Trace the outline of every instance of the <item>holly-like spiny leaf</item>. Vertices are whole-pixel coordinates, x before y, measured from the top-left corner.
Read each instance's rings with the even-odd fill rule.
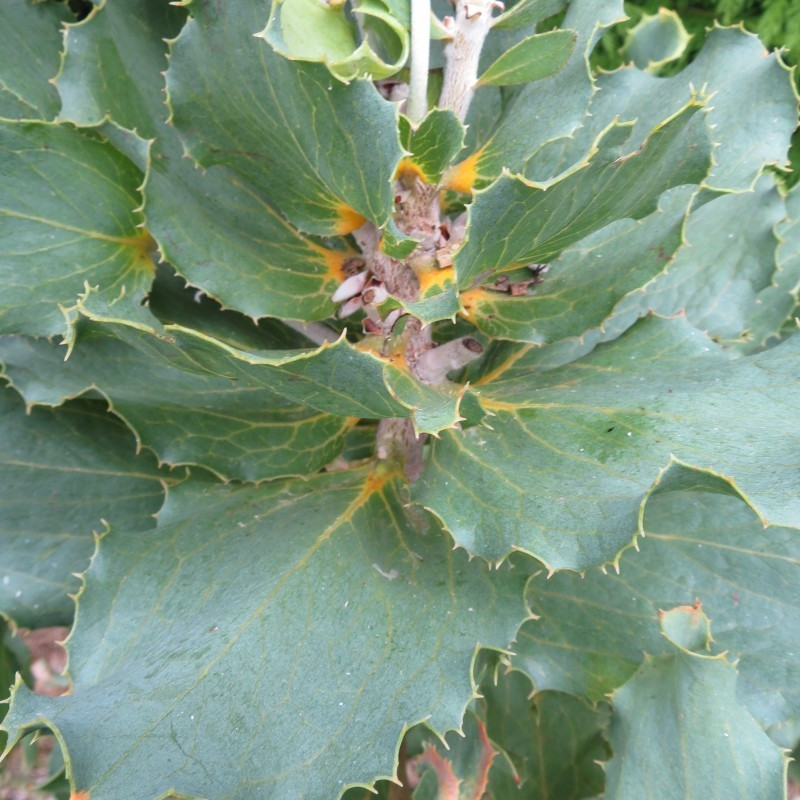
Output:
[[[786,757],[766,735],[746,709],[739,704],[736,694],[736,670],[723,655],[714,657],[693,652],[672,641],[669,655],[647,658],[636,674],[611,696],[614,708],[609,733],[613,756],[606,766],[607,796],[619,800],[639,800],[644,786],[654,796],[668,800],[699,798],[723,800],[734,796],[776,798],[785,796]]]
[[[28,0],[5,0],[0,7],[0,117],[8,119],[33,119],[52,120],[60,110],[58,94],[50,81],[58,71],[61,46],[61,27],[64,22],[75,21],[66,3],[35,3]]]
[[[324,66],[291,61],[274,52],[264,40],[253,36],[265,26],[266,8],[257,0],[235,0],[221,4],[193,2],[189,7],[191,17],[172,44],[167,81],[173,123],[183,139],[186,150],[201,166],[224,165],[246,179],[303,231],[324,235],[350,233],[367,220],[380,226],[387,222],[394,208],[393,176],[402,153],[398,139],[395,107],[381,97],[371,83],[360,79],[346,86],[338,82]],[[208,53],[225,54],[209,60]]]
[[[60,120],[68,120],[80,125],[98,125],[107,118],[147,140],[161,134],[161,124],[168,114],[164,101],[164,79],[161,73],[166,67],[164,38],[172,38],[179,32],[186,19],[185,10],[167,3],[139,3],[134,0],[105,0],[95,5],[87,19],[67,29],[62,67],[55,82],[61,101]]]
[[[491,429],[476,426],[463,433],[447,432],[432,445],[429,465],[415,489],[416,498],[440,517],[459,544],[490,559],[502,559],[513,549],[525,550],[554,569],[581,569],[614,559],[638,534],[642,504],[669,466],[679,462],[724,478],[732,490],[743,494],[766,522],[800,526],[800,474],[793,441],[787,435],[800,408],[799,336],[762,354],[732,361],[709,339],[682,318],[668,320],[650,316],[614,342],[600,346],[584,358],[557,369],[538,371],[531,346],[519,346],[476,386],[484,410],[492,412]]]
[[[506,285],[493,288],[481,287],[462,293],[460,297],[465,317],[487,335],[497,338],[541,344],[548,344],[572,337],[580,337],[580,346],[589,351],[599,342],[612,340],[633,324],[646,309],[645,287],[665,269],[682,243],[684,221],[696,190],[690,185],[667,191],[659,200],[658,210],[638,221],[630,219],[618,220],[566,249],[539,278],[527,268],[507,275]],[[521,287],[536,277],[537,282],[520,295],[514,295],[515,281],[519,279]]]
[[[191,287],[168,264],[160,264],[146,303],[148,310],[161,324],[177,324],[200,332],[244,350],[305,348],[314,343],[302,331],[301,325],[296,329],[278,319],[262,318],[257,321],[232,310],[222,308],[220,304],[204,293]],[[84,298],[90,302],[91,294]]]
[[[345,265],[353,253],[344,242],[336,249],[302,235],[285,221],[277,209],[266,202],[248,182],[224,167],[212,167],[204,171],[195,168],[181,155],[171,132],[165,132],[151,148],[151,158],[144,188],[146,224],[157,242],[162,255],[191,283],[218,300],[225,306],[257,319],[267,316],[304,321],[322,320],[335,313],[332,295],[346,276]]]
[[[256,481],[292,475],[300,476],[318,471],[341,453],[346,433],[356,424],[353,418],[331,416],[293,403],[264,387],[242,386],[234,380],[183,371],[166,363],[159,363],[118,339],[102,325],[81,324],[78,328],[70,358],[64,363],[65,348],[54,343],[15,336],[0,337],[0,356],[7,376],[30,404],[58,406],[66,400],[96,389],[109,401],[111,409],[129,425],[140,443],[154,451],[161,461],[172,465],[195,464],[206,468],[223,478]]]
[[[643,14],[639,22],[628,31],[624,47],[625,56],[639,69],[657,73],[661,67],[681,57],[685,51],[691,38],[677,13],[671,9],[661,8],[654,14]]]
[[[367,33],[367,21],[379,25],[383,33],[389,33],[395,45],[396,57],[388,63],[374,50],[369,36],[359,37],[357,28],[350,19],[343,3],[320,4],[312,0],[273,0],[272,10],[267,27],[259,35],[288,59],[324,63],[337,78],[346,82],[356,78],[379,79],[387,78],[400,70],[407,60],[410,36],[407,24],[392,14],[392,8],[379,0],[361,0],[353,5],[352,14],[362,17],[362,30]]]
[[[93,549],[93,532],[101,532],[105,522],[133,530],[142,530],[154,526],[152,516],[162,504],[166,474],[157,468],[156,460],[148,453],[135,454],[135,439],[123,425],[106,411],[105,404],[97,400],[75,401],[58,410],[32,409],[27,415],[23,404],[12,388],[0,388],[2,446],[0,457],[0,613],[21,626],[36,627],[67,624],[73,617],[73,601],[67,596],[80,586],[73,573],[86,569]]]
[[[447,173],[445,185],[457,191],[470,192],[474,186],[486,186],[504,170],[519,171],[528,158],[548,142],[563,136],[569,136],[582,121],[594,89],[587,62],[597,40],[605,29],[626,18],[621,0],[572,0],[561,27],[577,32],[577,38],[572,55],[564,68],[553,76],[527,85],[514,95],[495,125],[491,125],[488,138],[477,143],[477,149]],[[532,9],[535,4],[529,3],[525,8]]]
[[[684,312],[691,323],[705,331],[717,341],[745,351],[761,348],[769,339],[777,336],[796,304],[797,287],[800,282],[800,266],[787,261],[782,268],[776,267],[776,246],[775,226],[786,216],[786,206],[772,175],[764,174],[752,191],[721,195],[693,210],[687,221],[685,232],[686,246],[678,251],[673,261],[646,291],[643,308],[665,316]]]
[[[532,184],[520,177],[505,175],[477,195],[470,207],[466,241],[455,255],[455,268],[459,287],[464,290],[504,272],[533,263],[548,263],[569,246],[616,220],[628,218],[639,219],[655,211],[659,197],[665,190],[685,184],[700,184],[710,168],[711,147],[701,101],[692,100],[676,115],[653,130],[640,151],[627,157],[630,125],[612,125],[598,140],[595,153],[582,168],[547,186]]]
[[[196,477],[170,491],[155,530],[137,534],[113,529],[99,544],[80,596],[78,622],[68,642],[73,690],[68,697],[44,699],[18,686],[5,724],[13,743],[29,728],[44,725],[56,731],[65,746],[72,789],[105,800],[127,793],[134,781],[141,796],[156,797],[169,791],[202,797],[263,798],[334,797],[349,783],[365,784],[393,772],[396,741],[405,726],[424,719],[439,733],[458,726],[473,690],[470,671],[477,644],[505,649],[526,613],[522,599],[524,570],[495,570],[457,550],[426,514],[408,510],[392,474],[349,471],[302,480],[274,481],[260,487],[211,485]],[[114,706],[128,709],[124,715],[107,713]]]
[[[631,150],[641,146],[654,126],[683,107],[687,93],[702,89],[711,99],[708,114],[714,142],[714,165],[707,183],[710,188],[722,191],[742,191],[752,188],[767,163],[785,164],[792,134],[797,122],[798,103],[790,74],[777,55],[768,53],[757,37],[738,27],[712,29],[699,55],[682,72],[667,78],[655,77],[631,65],[597,77],[598,90],[588,108],[589,114],[573,138],[554,142],[529,163],[525,175],[532,180],[542,180],[569,168],[582,159],[599,133],[614,120],[635,120],[634,129],[629,144]]]
[[[98,6],[84,22],[68,29],[63,67],[57,82],[64,103],[61,115],[83,125],[97,125],[107,116],[116,124],[155,138],[141,167],[147,170],[144,188],[146,224],[162,255],[193,283],[229,306],[256,318],[268,315],[289,319],[314,320],[328,317],[336,310],[330,298],[344,276],[343,265],[351,254],[344,245],[339,251],[298,234],[247,180],[220,166],[200,171],[185,157],[175,129],[167,125],[163,73],[167,66],[165,39],[175,35],[185,19],[185,10],[151,3],[143,13],[137,0],[118,0]],[[119,64],[136,64],[135,68],[119,70]]]
[[[401,163],[399,168],[401,175],[405,170],[419,174],[427,183],[438,183],[443,173],[463,147],[465,132],[464,126],[455,114],[447,109],[433,108],[415,128],[406,116],[399,116],[399,127],[401,142],[409,154]]]
[[[152,327],[115,316],[115,309],[91,293],[79,307],[80,313],[102,326],[106,332],[138,350],[155,364],[168,365],[188,373],[234,380],[241,390],[267,390],[299,405],[338,416],[373,418],[410,417],[419,433],[436,433],[461,421],[460,407],[466,388],[455,384],[425,385],[413,377],[401,353],[381,354],[382,337],[374,337],[377,341],[366,339],[354,345],[347,341],[344,334],[336,342],[326,342],[315,349],[273,349],[245,350],[193,329],[179,325],[159,326],[154,318]]]
[[[48,336],[64,332],[65,324],[59,305],[72,305],[86,282],[99,287],[104,296],[114,299],[124,291],[127,302],[134,306],[153,279],[154,268],[150,255],[152,240],[140,227],[138,188],[142,178],[137,168],[111,146],[97,137],[66,126],[34,122],[0,121],[0,154],[5,168],[0,190],[0,332]]]
[[[739,698],[770,733],[800,719],[800,672],[796,650],[800,629],[796,586],[800,565],[800,531],[794,528],[764,527],[753,511],[737,498],[708,492],[679,491],[657,494],[648,502],[643,524],[646,536],[639,541],[640,552],[629,551],[620,558],[620,575],[590,571],[585,577],[564,573],[547,580],[541,575],[530,581],[527,599],[538,620],[524,624],[515,647],[515,664],[529,674],[540,689],[555,689],[598,700],[624,683],[642,663],[644,651],[654,656],[671,652],[658,627],[659,610],[699,602],[712,621],[715,652],[727,651],[737,661]]]

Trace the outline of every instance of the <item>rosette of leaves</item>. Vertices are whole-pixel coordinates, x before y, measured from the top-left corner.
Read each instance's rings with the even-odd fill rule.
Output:
[[[603,31],[625,18],[619,0],[522,0],[503,9],[481,0],[445,9],[421,3],[313,7],[304,40],[302,3],[107,1],[79,22],[62,2],[7,0],[0,12],[0,359],[3,369],[0,511],[0,610],[13,626],[71,625],[66,696],[41,698],[16,679],[3,725],[9,748],[33,730],[57,736],[74,798],[352,798],[375,790],[393,798],[627,797],[779,797],[800,722],[796,650],[800,460],[795,432],[800,406],[799,338],[794,332],[800,282],[800,194],[776,183],[798,115],[791,77],[777,56],[739,28],[715,28],[697,59],[667,79],[634,65],[594,76],[587,60]]]

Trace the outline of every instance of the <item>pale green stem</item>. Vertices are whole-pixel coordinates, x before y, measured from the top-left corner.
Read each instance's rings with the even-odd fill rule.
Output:
[[[411,0],[411,54],[409,92],[406,113],[413,123],[417,123],[424,117],[427,111],[427,90],[429,67],[430,33],[430,21],[431,9],[430,0]]]

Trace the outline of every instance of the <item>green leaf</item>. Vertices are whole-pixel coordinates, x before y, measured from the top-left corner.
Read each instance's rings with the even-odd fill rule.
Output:
[[[598,343],[616,338],[636,321],[646,307],[645,287],[665,269],[682,242],[684,220],[696,190],[689,185],[667,191],[659,200],[658,210],[639,221],[627,219],[617,221],[565,249],[548,271],[538,278],[542,283],[531,286],[526,294],[516,296],[511,293],[517,278],[523,282],[535,277],[529,270],[508,274],[509,286],[504,292],[480,287],[460,294],[466,318],[489,336],[538,344],[552,343],[571,337],[580,337],[580,342],[564,342],[562,349],[584,348],[587,353]]]
[[[0,612],[21,626],[36,627],[67,624],[72,618],[74,606],[68,595],[80,586],[72,574],[86,569],[94,547],[93,534],[102,530],[105,522],[135,530],[153,527],[152,516],[162,503],[164,474],[149,454],[136,455],[133,435],[96,400],[75,401],[58,410],[32,409],[28,415],[14,390],[3,388],[0,392],[0,427],[3,443],[0,456]]]
[[[757,300],[761,307],[752,317],[751,322],[755,330],[769,330],[768,326],[780,317],[789,318],[795,312],[800,301],[800,191],[796,184],[785,199],[788,217],[776,226],[776,235],[779,241],[776,254],[776,270],[772,278],[772,285],[762,289]],[[767,325],[763,324],[766,317]]]
[[[15,676],[19,673],[28,674],[28,653],[21,639],[14,637],[11,631],[11,627],[4,617],[0,616],[0,724],[4,718],[8,708],[6,702],[15,681]],[[0,748],[5,749],[7,738],[7,734],[0,729]]]
[[[336,309],[331,297],[346,276],[344,266],[354,252],[346,248],[339,250],[303,236],[284,220],[276,208],[266,202],[254,188],[228,169],[214,166],[203,172],[191,165],[165,133],[153,146],[144,190],[146,223],[164,257],[192,284],[217,299],[225,306],[257,319],[267,316],[304,321],[320,320],[332,316]]]
[[[493,21],[493,28],[502,29],[511,29],[529,26],[556,14],[563,10],[568,0],[519,0]]]
[[[466,241],[455,255],[454,261],[459,287],[464,290],[507,271],[533,263],[549,262],[567,247],[616,220],[627,218],[640,219],[656,210],[658,198],[665,190],[684,184],[700,184],[710,167],[711,149],[701,103],[693,99],[680,113],[653,130],[640,151],[627,157],[630,125],[614,125],[603,134],[597,144],[595,153],[582,168],[549,185],[531,183],[520,177],[505,175],[477,195],[470,207]]]
[[[553,75],[563,68],[569,59],[575,47],[577,36],[576,31],[564,30],[557,30],[539,34],[535,34],[523,40],[507,51],[488,68],[483,72],[478,81],[478,85],[506,86],[536,81]]]
[[[442,430],[454,428],[465,419],[460,412],[460,406],[467,390],[466,387],[447,382],[440,384],[427,385],[420,382],[409,372],[400,368],[386,367],[384,371],[384,381],[391,394],[408,409],[412,409],[411,417],[415,432],[437,434]]]
[[[393,219],[390,219],[381,231],[381,237],[379,246],[381,251],[387,255],[397,259],[404,259],[414,251],[419,244],[418,240],[407,236],[400,230]],[[400,117],[401,123],[402,127],[402,117]]]
[[[425,324],[447,319],[454,319],[462,308],[459,296],[456,291],[453,268],[442,269],[434,268],[429,272],[425,272],[419,275],[421,287],[420,292],[420,299],[412,302],[404,301],[400,304],[406,311],[419,319]]]
[[[259,35],[273,46],[277,52],[291,59],[324,63],[337,78],[346,82],[358,77],[373,79],[387,78],[400,70],[407,61],[410,35],[407,26],[393,15],[387,5],[377,0],[361,0],[353,6],[352,13],[363,17],[362,26],[368,20],[381,24],[384,30],[390,32],[399,52],[395,60],[388,63],[377,55],[367,38],[358,42],[356,28],[347,17],[344,3],[321,3],[314,0],[273,0],[272,10],[267,27]]]
[[[569,692],[598,700],[627,680],[641,664],[644,652],[656,655],[670,652],[670,646],[658,629],[659,610],[699,602],[713,622],[715,648],[738,660],[739,696],[760,723],[773,732],[789,721],[800,720],[800,677],[796,648],[800,633],[800,606],[795,588],[800,560],[800,536],[796,529],[772,527],[765,529],[757,515],[736,497],[686,491],[657,494],[648,503],[644,520],[645,539],[640,540],[640,553],[628,552],[620,558],[620,576],[591,571],[584,577],[565,573],[533,579],[528,590],[528,602],[539,620],[524,624],[517,642],[515,664],[530,674],[538,687]]]
[[[185,10],[166,3],[148,3],[143,5],[135,0],[102,0],[84,21],[67,29],[63,65],[55,82],[63,104],[58,119],[71,121],[81,125],[99,125],[107,116],[123,128],[137,132],[141,138],[153,138],[161,132],[160,122],[167,117],[163,91],[164,80],[158,69],[166,68],[164,38],[172,38],[179,32],[186,18]]]
[[[492,430],[477,426],[462,433],[447,432],[432,445],[430,463],[415,489],[416,498],[440,517],[459,545],[491,559],[503,559],[512,549],[524,550],[545,562],[550,569],[581,569],[613,559],[636,538],[643,502],[671,465],[687,464],[702,472],[723,477],[731,491],[740,492],[765,519],[776,524],[800,525],[800,505],[794,488],[798,477],[785,466],[794,463],[793,444],[785,437],[800,404],[796,362],[800,341],[798,335],[768,352],[732,362],[706,337],[682,318],[667,320],[651,317],[635,325],[625,335],[573,363],[550,371],[537,371],[535,351],[520,345],[476,386]]]
[[[561,800],[578,800],[602,791],[605,777],[597,762],[607,757],[607,749],[603,740],[604,715],[588,706],[584,701],[560,692],[534,692],[534,687],[524,673],[514,670],[498,674],[494,680],[485,680],[481,685],[481,692],[485,699],[487,732],[492,742],[503,750],[514,766],[517,780],[502,769],[499,758],[490,774],[490,795],[496,800],[505,800],[520,795],[531,800],[554,798]]]
[[[629,145],[632,150],[642,145],[652,128],[667,116],[683,107],[688,93],[701,89],[713,98],[709,104],[708,119],[715,145],[714,166],[707,187],[721,191],[744,191],[753,187],[766,163],[787,164],[787,155],[798,112],[797,96],[787,69],[775,54],[768,54],[757,37],[737,28],[716,28],[710,32],[700,53],[687,67],[674,76],[663,78],[651,75],[634,67],[625,67],[599,76],[587,118],[572,140],[565,139],[555,145],[562,153],[543,152],[539,163],[530,165],[526,174],[530,179],[542,179],[568,168],[581,159],[599,133],[615,119],[636,120]]]
[[[28,0],[5,0],[0,7],[0,118],[53,120],[59,109],[59,97],[50,80],[59,70],[61,43],[61,27],[64,22],[75,21],[66,3],[35,3]]]
[[[363,29],[362,38],[384,61],[402,65],[407,63],[407,58],[404,54],[404,49],[408,46],[411,26],[411,0],[358,0],[353,5],[353,14],[357,15]],[[434,40],[438,35],[444,33],[435,16],[431,12],[431,36]]]
[[[772,743],[750,714],[738,703],[736,695],[736,670],[722,655],[715,657],[699,655],[674,646],[670,655],[647,658],[636,674],[611,696],[614,708],[609,734],[613,756],[606,766],[607,783],[606,796],[615,800],[639,800],[644,786],[654,796],[668,800],[690,798],[721,800],[736,796],[774,798],[785,797],[786,759],[778,746]]]
[[[604,29],[627,18],[621,0],[572,0],[561,27],[577,32],[577,38],[572,55],[566,66],[550,78],[538,81],[522,88],[509,102],[496,125],[492,119],[487,138],[479,142],[476,151],[448,172],[445,186],[468,193],[473,187],[487,185],[505,169],[518,171],[529,157],[550,141],[571,134],[582,121],[595,87],[588,68],[588,57]]]
[[[644,14],[638,23],[628,31],[624,47],[624,53],[627,59],[631,60],[637,68],[654,73],[658,72],[660,68],[682,56],[691,38],[683,24],[680,17],[675,11],[660,7],[655,14]]]
[[[71,357],[64,363],[64,348],[43,340],[31,340],[13,336],[0,337],[0,359],[5,365],[5,374],[30,404],[59,406],[67,397],[74,397],[94,389],[108,399],[111,409],[129,425],[140,443],[155,451],[161,461],[172,465],[193,464],[207,468],[225,480],[236,479],[255,481],[316,472],[342,453],[345,436],[356,420],[317,412],[292,403],[266,388],[242,386],[234,380],[186,372],[166,364],[159,364],[118,339],[101,325],[80,325]]]
[[[364,784],[393,772],[396,743],[404,726],[424,719],[439,733],[458,726],[473,690],[469,672],[478,642],[491,648],[506,648],[526,612],[522,599],[524,571],[504,569],[498,572],[452,548],[451,541],[419,512],[409,511],[392,475],[351,471],[303,480],[277,481],[258,487],[212,485],[196,479],[171,490],[155,530],[136,535],[114,530],[102,540],[84,582],[77,624],[69,640],[71,696],[43,699],[18,686],[5,724],[12,743],[29,728],[47,724],[66,746],[72,791],[87,791],[94,800],[125,796],[134,780],[140,795],[154,798],[168,792],[205,797],[335,797],[348,784]],[[127,708],[125,715],[107,713],[110,706]]]
[[[793,229],[791,219],[783,224],[777,266],[775,226],[786,216],[785,205],[771,176],[764,175],[753,191],[716,197],[695,209],[681,231],[681,215],[693,197],[690,186],[672,190],[660,199],[661,210],[638,223],[627,220],[615,223],[565,250],[527,294],[520,296],[487,288],[476,288],[460,295],[468,319],[490,336],[539,344],[558,341],[558,346],[547,354],[552,361],[561,350],[566,361],[592,349],[598,342],[612,340],[649,310],[666,316],[685,312],[690,321],[727,347],[752,352],[777,335],[797,304],[800,264],[792,259]],[[508,275],[509,285],[533,277],[525,271]],[[568,337],[580,337],[580,341],[559,341]]]
[[[717,341],[751,351],[761,347],[771,338],[777,336],[796,304],[797,286],[800,282],[800,267],[789,262],[781,268],[776,267],[776,246],[775,226],[786,216],[785,205],[772,175],[764,175],[758,181],[753,191],[722,195],[693,210],[687,221],[685,236],[687,245],[677,252],[674,260],[647,290],[645,298],[646,307],[662,315],[673,315],[685,311],[687,318]]]
[[[699,601],[692,606],[680,606],[660,613],[660,620],[663,635],[674,644],[686,651],[697,652],[701,650],[710,650],[711,634],[710,621],[703,611]]]
[[[151,326],[155,324],[152,315],[163,324],[175,324],[192,329],[239,348],[253,350],[277,348],[296,349],[312,346],[313,342],[304,334],[277,319],[265,318],[256,321],[238,312],[222,308],[220,304],[201,291],[189,286],[169,265],[160,264],[146,304],[151,315],[149,321]],[[91,305],[95,298],[90,294],[83,299]],[[332,328],[331,334],[337,335]]]
[[[184,10],[152,3],[143,13],[137,0],[116,0],[96,8],[89,18],[68,30],[64,66],[57,82],[65,104],[61,115],[84,125],[95,125],[108,115],[121,125],[156,138],[150,147],[144,191],[146,224],[164,256],[192,282],[228,306],[256,318],[268,315],[301,320],[324,319],[336,310],[330,298],[344,276],[342,268],[351,252],[331,249],[298,234],[248,182],[221,166],[202,171],[185,159],[175,130],[166,124],[163,71],[167,68],[165,39],[174,36],[185,16]],[[136,64],[135,68],[120,69],[120,64]]]
[[[168,365],[188,373],[234,380],[242,390],[268,390],[300,405],[342,417],[384,418],[410,417],[418,433],[436,433],[461,421],[460,407],[466,388],[453,384],[426,385],[414,379],[400,354],[381,354],[382,336],[363,340],[356,345],[350,344],[343,335],[335,342],[326,342],[316,349],[275,349],[245,350],[193,329],[179,325],[151,326],[115,317],[115,310],[91,296],[79,311],[112,335],[139,351],[155,365]]]
[[[189,9],[193,15],[172,45],[167,82],[173,122],[189,154],[204,167],[220,164],[231,168],[279,207],[291,222],[305,231],[324,235],[350,233],[366,219],[381,227],[389,218],[394,206],[393,177],[402,153],[397,136],[395,106],[382,99],[371,83],[359,80],[345,87],[322,66],[292,62],[274,52],[266,42],[252,35],[264,27],[264,7],[258,0],[236,0],[220,4],[193,4]],[[224,61],[209,58],[208,53],[224,53]]]
[[[427,183],[434,184],[439,182],[443,173],[463,147],[465,127],[451,110],[435,108],[414,128],[406,116],[399,116],[399,126],[401,143],[409,154],[400,164],[400,172],[409,171],[418,173]]]
[[[63,332],[65,324],[59,305],[72,305],[86,282],[99,286],[103,295],[112,299],[124,291],[127,302],[134,306],[153,279],[154,267],[150,257],[151,238],[140,228],[138,188],[142,174],[109,144],[71,128],[46,123],[0,121],[0,154],[5,168],[0,189],[0,289],[0,332],[48,336]]]

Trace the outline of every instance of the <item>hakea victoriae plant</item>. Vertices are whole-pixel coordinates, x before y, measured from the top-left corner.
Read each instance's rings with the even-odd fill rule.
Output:
[[[15,629],[70,625],[64,696],[42,697],[4,668],[6,753],[33,736],[55,735],[72,800],[314,798],[560,798],[782,798],[790,750],[800,737],[800,342],[794,321],[800,283],[800,194],[782,183],[798,107],[789,70],[742,28],[714,27],[688,67],[669,69],[688,41],[678,18],[667,12],[641,21],[626,40],[632,64],[594,75],[588,58],[603,32],[625,19],[621,0],[456,1],[314,0],[99,0],[80,21],[63,1],[4,0],[0,12],[0,359],[3,367],[0,600],[9,631],[0,650],[9,664]]]

